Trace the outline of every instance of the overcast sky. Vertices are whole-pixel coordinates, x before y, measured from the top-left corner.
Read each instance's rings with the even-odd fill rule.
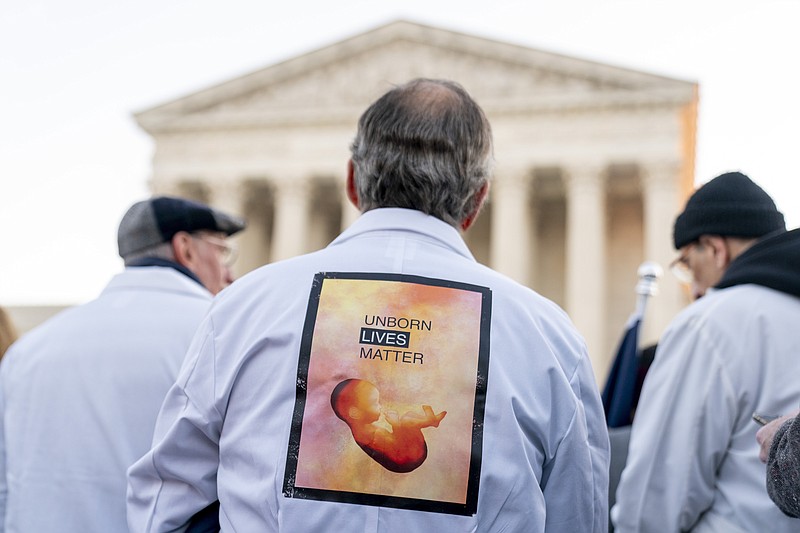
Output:
[[[0,267],[0,305],[81,303],[93,299],[122,264],[116,253],[115,228],[128,205],[146,196],[153,145],[132,119],[132,113],[321,47],[400,18],[512,43],[699,82],[700,98],[696,176],[699,184],[726,170],[743,170],[772,194],[793,228],[800,224],[800,179],[795,156],[800,139],[800,77],[798,70],[800,0],[537,0],[515,1],[367,1],[145,0],[114,2],[103,0],[29,0],[3,3],[0,12],[0,216],[4,236]]]

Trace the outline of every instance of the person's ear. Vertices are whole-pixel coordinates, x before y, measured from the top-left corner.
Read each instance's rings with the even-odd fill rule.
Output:
[[[176,262],[183,266],[190,268],[194,263],[196,252],[193,245],[191,236],[186,232],[181,231],[174,235],[171,241],[172,250]]]
[[[346,190],[348,198],[355,207],[360,210],[359,201],[357,192],[354,180],[354,165],[352,159],[349,159],[347,166],[347,171]]]
[[[727,267],[731,260],[731,253],[726,238],[719,236],[709,236],[707,239],[707,245],[712,248],[714,265],[720,269],[728,268]]]
[[[467,231],[472,225],[476,219],[482,207],[488,196],[489,188],[489,182],[486,181],[476,195],[472,210],[462,222],[460,226],[462,231]]]

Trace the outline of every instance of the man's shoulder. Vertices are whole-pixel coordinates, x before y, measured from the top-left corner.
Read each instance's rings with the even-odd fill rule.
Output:
[[[75,325],[85,322],[84,318],[87,304],[82,304],[66,308],[50,318],[26,332],[11,346],[3,357],[2,362],[3,372],[7,373],[15,368],[17,360],[30,362],[31,358],[36,357],[42,352],[42,347],[57,347],[69,335],[76,331]]]
[[[694,302],[676,316],[674,323],[679,324],[701,320],[712,324],[717,321],[727,323],[733,320],[744,321],[764,314],[777,313],[782,313],[789,309],[793,309],[800,314],[800,299],[769,288],[753,284],[748,284],[719,289],[713,289],[705,296]]]
[[[17,351],[37,350],[41,346],[56,346],[61,339],[75,340],[82,335],[98,333],[111,323],[123,323],[138,316],[165,317],[165,326],[185,323],[193,329],[211,305],[212,297],[206,290],[199,286],[195,289],[196,282],[177,272],[142,272],[133,277],[126,271],[116,275],[95,299],[66,308],[24,334],[15,344]],[[142,291],[144,287],[154,288],[157,295],[153,301],[153,291]],[[151,284],[141,282],[145,279],[151,280]],[[172,270],[159,267],[159,271]]]
[[[446,253],[442,258],[442,264],[424,271],[418,270],[399,272],[388,269],[376,268],[367,260],[349,267],[343,267],[341,261],[332,257],[342,251],[328,248],[262,266],[244,275],[225,291],[229,298],[234,295],[238,300],[250,297],[256,292],[262,293],[268,290],[290,288],[297,291],[297,283],[304,283],[310,288],[316,274],[343,272],[354,275],[377,276],[381,275],[417,277],[475,285],[491,290],[493,303],[521,307],[535,306],[552,310],[554,314],[565,317],[563,310],[555,303],[534,290],[483,264],[451,255],[456,262],[460,258],[458,269],[451,268],[452,264],[446,260]]]
[[[16,346],[22,346],[40,337],[44,338],[48,338],[53,336],[63,329],[68,328],[77,321],[81,321],[83,316],[87,315],[87,307],[90,302],[73,305],[67,307],[33,327],[22,335],[14,344]]]
[[[662,336],[656,359],[677,357],[687,364],[696,364],[694,353],[699,350],[704,352],[703,362],[713,355],[725,360],[737,360],[742,353],[753,347],[749,344],[758,340],[753,336],[766,334],[765,328],[786,332],[789,322],[800,320],[800,300],[777,291],[756,285],[741,285],[712,291],[705,296],[689,305],[674,318]]]
[[[144,267],[130,267],[114,276],[109,282],[101,294],[99,300],[108,293],[121,290],[128,290],[136,292],[143,290],[155,291],[167,295],[177,295],[205,300],[210,302],[213,296],[209,291],[198,282],[186,275],[170,267],[158,266],[148,266]]]
[[[558,336],[572,334],[579,337],[565,312],[555,303],[528,287],[486,266],[452,252],[443,252],[441,263],[418,265],[414,268],[404,268],[401,272],[386,267],[386,263],[365,258],[357,261],[350,260],[353,250],[344,246],[326,248],[319,251],[263,266],[243,276],[219,295],[214,306],[214,314],[220,316],[244,316],[250,313],[276,315],[278,308],[284,311],[307,303],[317,276],[344,274],[348,276],[378,279],[382,276],[392,279],[411,281],[415,279],[464,285],[471,285],[487,289],[491,304],[492,316],[499,314],[507,322],[515,324],[521,330],[533,333],[549,331]]]

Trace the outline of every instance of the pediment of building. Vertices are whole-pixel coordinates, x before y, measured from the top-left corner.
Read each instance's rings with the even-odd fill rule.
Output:
[[[137,114],[138,124],[151,133],[198,128],[352,121],[368,104],[393,85],[418,77],[447,78],[460,82],[488,112],[596,107],[650,103],[686,103],[694,99],[695,83],[621,68],[404,21],[398,21],[318,50],[308,53]]]

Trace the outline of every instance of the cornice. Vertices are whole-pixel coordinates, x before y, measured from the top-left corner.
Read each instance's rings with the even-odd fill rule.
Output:
[[[310,52],[167,103],[135,114],[140,126],[150,133],[211,127],[247,127],[348,123],[359,115],[366,103],[359,103],[357,112],[329,99],[326,106],[316,108],[299,102],[276,102],[275,109],[263,108],[240,111],[225,109],[232,102],[247,103],[247,99],[262,94],[268,100],[270,88],[279,93],[282,84],[296,82],[313,73],[326,73],[343,68],[356,75],[364,59],[379,49],[390,50],[393,45],[413,45],[408,49],[446,56],[455,52],[460,59],[507,73],[510,78],[538,73],[547,77],[551,94],[542,94],[532,98],[505,98],[492,102],[493,87],[476,73],[471,81],[469,89],[488,113],[546,112],[639,106],[668,105],[690,102],[697,87],[694,83],[636,71],[405,21],[397,21],[317,50]],[[566,85],[572,80],[583,84],[587,95],[555,90],[559,79]]]
[[[286,127],[339,126],[354,128],[364,107],[350,105],[337,108],[317,107],[263,109],[256,112],[244,109],[220,111],[208,114],[198,113],[175,117],[144,116],[139,119],[140,126],[153,135],[167,133],[240,129],[269,129]],[[618,91],[595,94],[552,94],[525,98],[489,100],[481,103],[484,110],[493,120],[500,120],[506,117],[513,117],[550,114],[599,113],[610,111],[649,112],[658,109],[678,109],[686,103],[686,91],[671,89],[655,89],[643,92]]]

